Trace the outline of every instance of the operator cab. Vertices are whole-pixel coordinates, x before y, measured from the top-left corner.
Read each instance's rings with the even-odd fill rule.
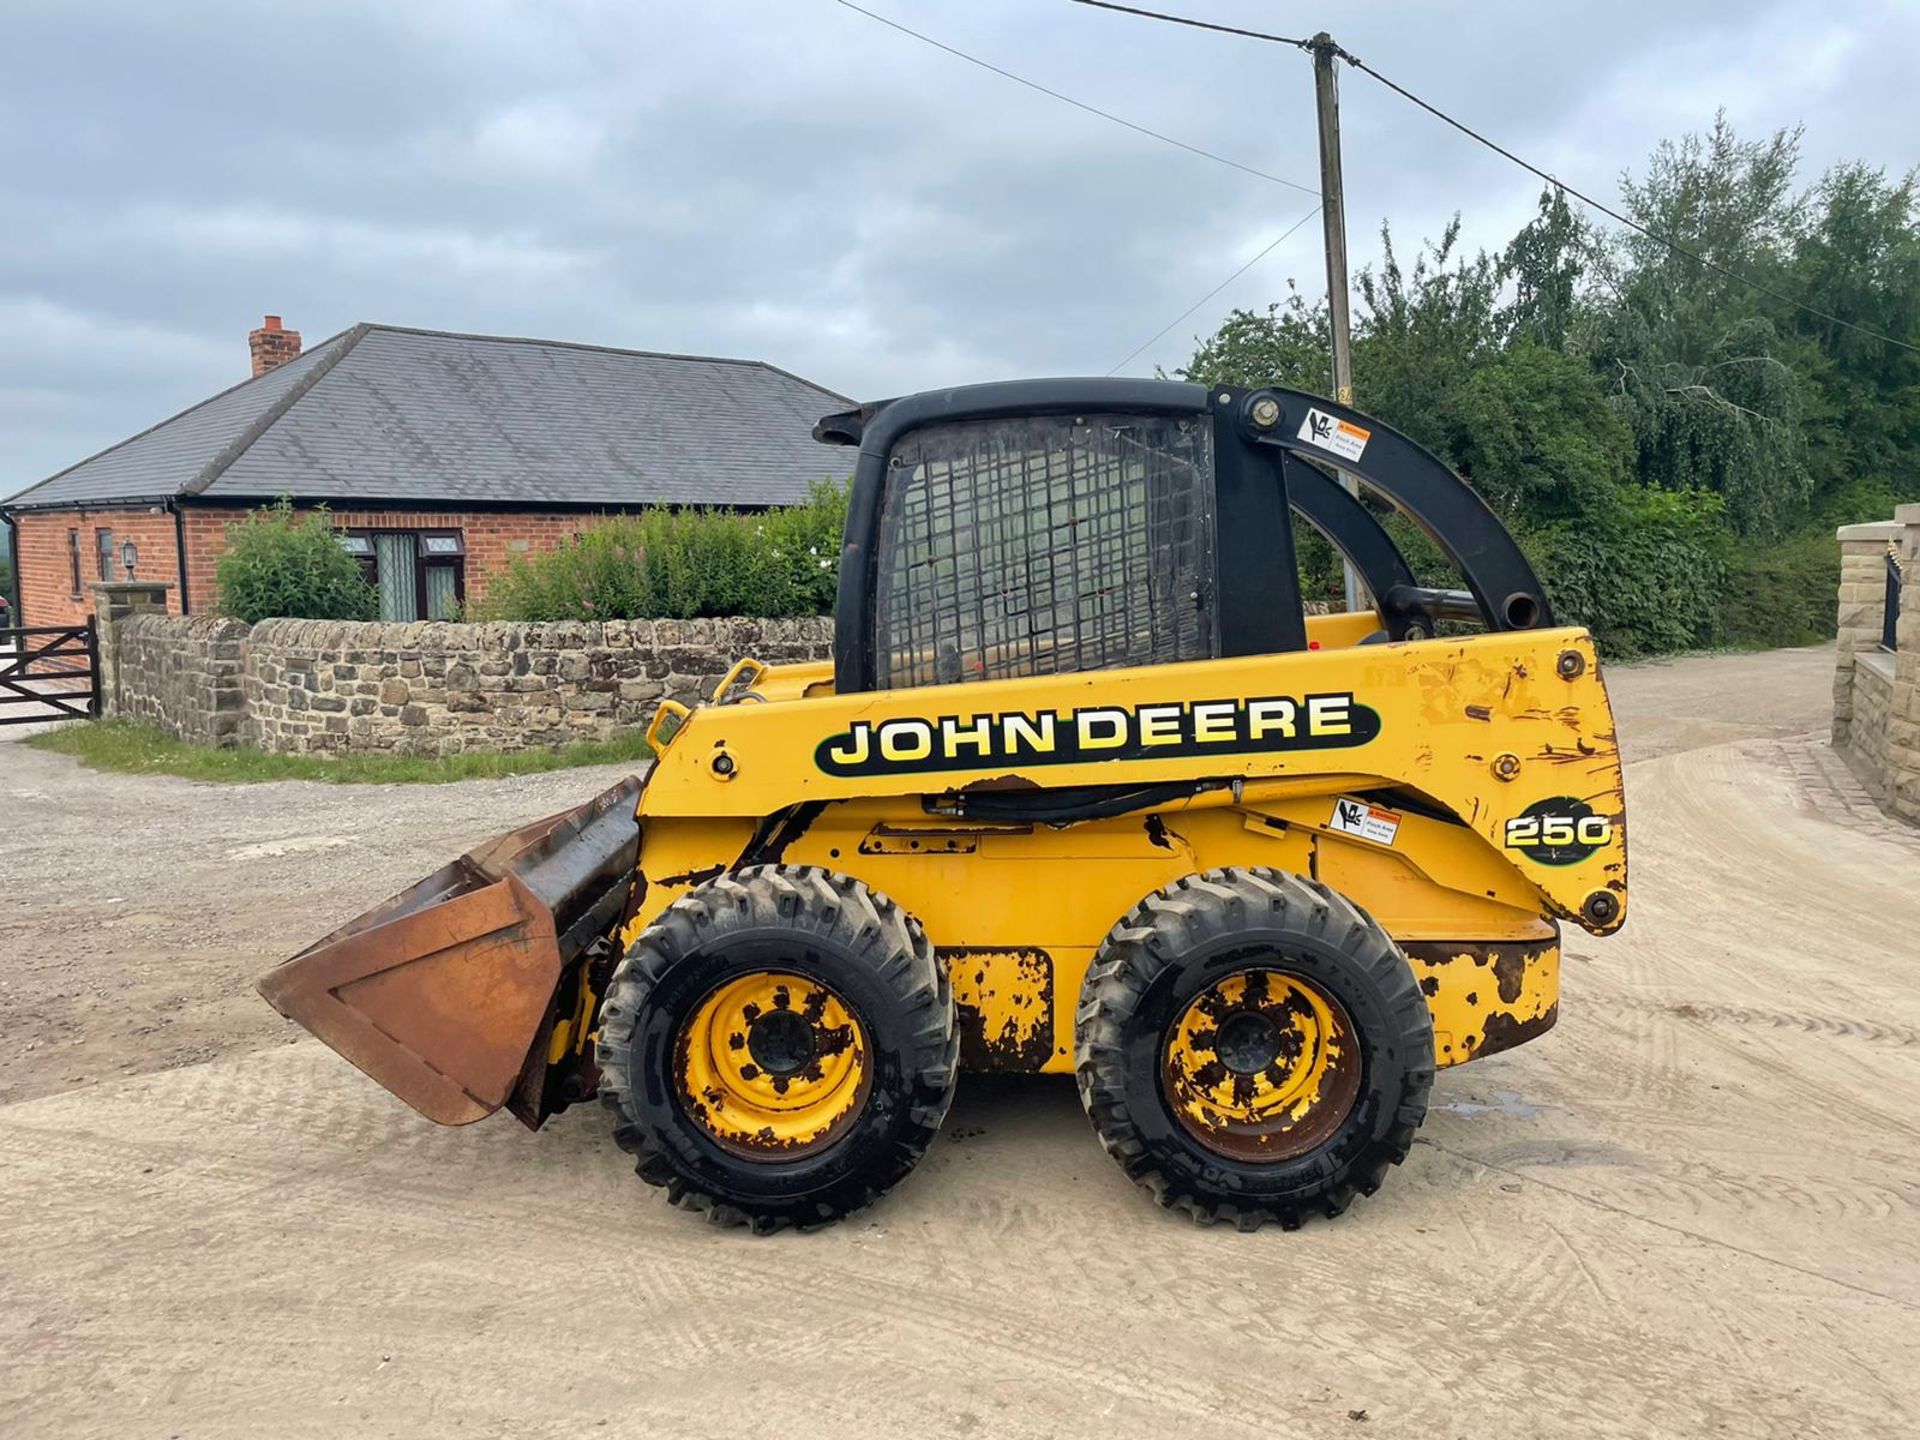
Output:
[[[1550,606],[1530,565],[1487,504],[1430,452],[1375,419],[1305,392],[1126,378],[1005,382],[919,394],[824,417],[813,431],[822,442],[858,446],[836,602],[835,691],[849,693],[1292,651],[1357,643],[1374,630],[1387,641],[1427,639],[1441,621],[1476,621],[1491,632],[1551,626]],[[1314,624],[1303,614],[1290,514],[1311,522],[1353,565],[1374,597],[1378,621],[1361,627],[1341,616]],[[1453,592],[1423,587],[1375,515],[1329,472],[1347,473],[1422,528],[1456,566],[1469,588]]]

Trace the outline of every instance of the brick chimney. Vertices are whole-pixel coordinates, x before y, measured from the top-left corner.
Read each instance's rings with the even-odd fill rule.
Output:
[[[283,329],[282,317],[275,315],[265,315],[262,327],[251,332],[249,338],[253,377],[257,377],[301,355],[302,342],[300,332]]]

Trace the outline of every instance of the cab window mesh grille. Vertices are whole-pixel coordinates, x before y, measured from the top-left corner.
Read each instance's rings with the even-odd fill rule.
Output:
[[[890,458],[877,555],[876,656],[881,689],[1109,668],[1210,657],[1215,649],[1209,609],[1213,467],[1211,425],[1205,416],[1094,416],[967,421],[922,427],[904,437]]]

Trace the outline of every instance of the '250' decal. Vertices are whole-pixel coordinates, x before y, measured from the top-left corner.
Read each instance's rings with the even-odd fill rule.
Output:
[[[1521,850],[1538,863],[1550,865],[1568,865],[1580,862],[1611,843],[1616,825],[1612,817],[1595,813],[1586,802],[1568,795],[1541,800],[1506,822],[1504,841],[1507,848]]]

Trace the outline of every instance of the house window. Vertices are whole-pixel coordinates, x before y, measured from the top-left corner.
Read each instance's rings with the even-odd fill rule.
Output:
[[[70,529],[68,534],[71,594],[74,599],[83,598],[83,583],[80,539],[78,530]]]
[[[377,590],[380,619],[394,621],[452,619],[464,601],[464,540],[460,531],[400,531],[350,530],[337,536],[343,548],[358,560],[369,583]]]
[[[104,528],[96,528],[94,534],[97,558],[98,579],[104,582],[114,581],[119,578],[116,571],[116,551],[113,530]]]

